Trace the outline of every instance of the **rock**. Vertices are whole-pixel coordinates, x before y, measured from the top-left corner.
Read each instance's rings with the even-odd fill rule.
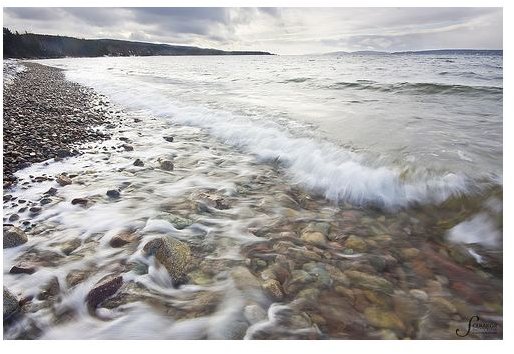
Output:
[[[57,278],[58,277],[53,277],[47,285],[43,287],[42,291],[39,294],[37,298],[40,300],[45,300],[51,297],[57,296],[59,294],[60,288],[59,282]]]
[[[40,204],[43,205],[45,205],[50,203],[53,201],[49,198],[44,198],[40,200]]]
[[[402,332],[405,331],[405,326],[402,322],[394,313],[389,311],[383,310],[377,307],[369,307],[365,309],[364,314],[367,320],[372,326],[380,328],[395,330]]]
[[[133,146],[132,146],[128,144],[122,144],[121,147],[126,151],[132,151],[134,150]]]
[[[285,284],[284,289],[287,294],[293,294],[304,288],[306,284],[313,282],[315,279],[307,272],[303,270],[293,270],[291,273],[291,277]]]
[[[37,268],[35,264],[24,262],[20,262],[12,267],[9,272],[11,274],[32,274],[36,272]]]
[[[251,304],[244,307],[243,313],[247,321],[252,325],[259,322],[266,320],[267,316],[267,314],[264,309],[260,306],[256,304]]]
[[[42,207],[31,207],[30,209],[29,207],[29,212],[33,214],[35,214],[40,213],[42,209],[40,208]]]
[[[447,300],[442,297],[434,297],[430,299],[431,304],[440,311],[447,314],[453,314],[457,313],[457,309],[451,302]]]
[[[3,289],[3,318],[4,322],[6,320],[14,314],[19,311],[20,308],[18,299],[5,287]]]
[[[138,158],[139,159],[136,159],[133,163],[133,165],[138,167],[142,167],[144,166],[144,162]]]
[[[65,255],[69,255],[75,250],[79,247],[80,247],[82,243],[81,239],[76,238],[66,242],[61,246],[61,250]]]
[[[16,247],[27,242],[28,239],[24,231],[16,227],[12,226],[4,226],[3,231],[3,248],[9,248]]]
[[[168,160],[164,160],[160,162],[160,167],[162,170],[169,171],[173,171],[174,167],[174,165],[172,161]]]
[[[278,301],[282,300],[284,296],[282,287],[280,283],[276,280],[272,279],[267,279],[262,285],[263,289],[265,289],[270,296],[275,300]]]
[[[106,193],[106,194],[109,198],[113,198],[113,199],[121,197],[120,196],[120,192],[117,190],[108,190]]]
[[[328,288],[332,285],[333,281],[329,273],[325,268],[324,263],[318,263],[312,262],[310,263],[305,263],[302,268],[306,271],[313,277],[320,288]]]
[[[387,280],[383,278],[358,271],[350,270],[343,273],[350,279],[352,285],[358,287],[379,291],[389,294],[393,292],[393,284]]]
[[[108,276],[108,277],[96,284],[94,288],[89,292],[86,298],[86,301],[89,307],[93,309],[97,307],[101,303],[108,298],[116,293],[123,284],[123,280],[122,276]]]
[[[409,260],[415,258],[419,255],[420,252],[421,251],[415,248],[404,248],[402,249],[401,250],[401,254],[404,259]]]
[[[174,141],[174,137],[172,136],[164,136],[163,139],[168,142],[172,142]]]
[[[53,196],[57,194],[57,189],[52,187],[49,190],[44,193],[46,195]]]
[[[84,198],[74,198],[71,202],[72,205],[79,205],[86,206],[88,202],[88,199]]]
[[[67,176],[62,174],[57,177],[56,181],[60,186],[64,186],[72,184],[72,180]]]
[[[353,235],[350,235],[344,244],[345,247],[350,248],[357,252],[364,252],[367,250],[368,246],[366,242],[361,238],[357,236]]]
[[[133,232],[129,231],[124,231],[120,233],[111,238],[110,243],[109,241],[110,246],[114,248],[118,248],[123,246],[129,243],[131,243],[137,240],[138,239],[137,235]]]
[[[197,210],[202,211],[208,211],[208,207],[214,208],[222,210],[229,209],[230,207],[229,203],[221,196],[213,193],[201,193],[197,195],[198,201],[196,206]]]
[[[305,231],[301,234],[301,238],[304,242],[317,246],[325,246],[327,242],[326,236],[321,233],[322,232],[313,231]]]
[[[12,222],[15,221],[19,220],[19,218],[20,218],[18,214],[13,214],[9,216],[8,220]]]
[[[409,292],[411,296],[419,300],[424,302],[428,300],[428,296],[426,292],[422,290],[418,289],[413,289],[409,291]]]
[[[176,229],[181,230],[193,224],[193,221],[187,218],[172,214],[165,214],[161,216],[164,218],[162,219],[164,219],[173,225]]]
[[[90,273],[86,271],[80,270],[72,270],[66,277],[66,282],[69,287],[72,287],[82,282],[88,277]]]
[[[143,251],[148,255],[154,255],[157,260],[166,268],[172,279],[175,284],[178,284],[182,282],[190,264],[191,260],[191,252],[188,245],[174,238],[167,236],[162,236],[164,237],[157,238],[150,241],[144,246]]]

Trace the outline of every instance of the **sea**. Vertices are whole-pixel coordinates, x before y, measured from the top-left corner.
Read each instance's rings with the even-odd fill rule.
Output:
[[[503,62],[502,54],[408,53],[404,54],[346,54],[295,56],[201,56],[69,58],[34,61],[64,70],[67,79],[92,88],[108,100],[115,116],[123,116],[125,124],[109,131],[114,138],[86,149],[86,154],[56,162],[36,164],[16,174],[22,179],[35,174],[73,173],[80,182],[62,188],[59,199],[42,212],[34,222],[46,226],[43,238],[34,237],[22,250],[4,250],[4,283],[16,291],[36,295],[53,276],[61,283],[60,299],[29,314],[27,320],[39,329],[37,338],[157,339],[394,338],[453,339],[459,325],[465,330],[471,313],[502,324]],[[142,256],[143,241],[164,233],[190,244],[196,258],[186,284],[176,287],[156,261]],[[80,239],[86,252],[52,267],[43,267],[32,275],[8,275],[9,268],[29,246],[49,250],[74,238]],[[118,303],[89,313],[84,302],[90,288],[118,264],[145,264],[147,271],[122,266],[124,285]],[[121,250],[109,247],[109,239],[127,227],[141,236],[138,246]],[[12,195],[35,200],[55,182],[46,182],[30,188],[10,191]],[[89,274],[85,281],[72,287],[65,283],[70,271],[79,269]],[[90,208],[69,205],[69,201],[80,195],[97,200]],[[134,151],[97,151],[128,140]],[[99,197],[118,186],[122,197],[115,202]],[[27,325],[12,328],[4,338],[22,337]],[[165,158],[174,161],[174,171],[161,171],[158,162]],[[132,166],[137,157],[145,162],[145,167]],[[176,226],[176,220],[188,221],[185,229]],[[162,139],[173,135],[173,142]]]

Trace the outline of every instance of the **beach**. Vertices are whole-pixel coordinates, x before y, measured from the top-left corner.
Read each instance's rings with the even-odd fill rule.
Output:
[[[503,307],[502,184],[498,182],[497,145],[482,143],[474,150],[458,146],[464,158],[453,151],[436,159],[415,140],[402,150],[385,139],[380,152],[402,151],[402,157],[388,155],[369,163],[374,153],[358,136],[334,135],[338,124],[323,126],[330,138],[321,141],[300,96],[291,98],[287,92],[300,92],[316,104],[307,94],[315,85],[307,72],[267,84],[272,76],[245,78],[206,73],[200,84],[187,77],[160,77],[145,68],[189,68],[197,77],[199,68],[211,67],[188,59],[170,64],[156,57],[148,67],[130,57],[50,61],[17,63],[26,68],[4,85],[4,321],[4,339],[459,339],[455,330],[466,331],[474,314],[494,325],[494,330],[470,333],[470,339],[502,338]],[[445,86],[384,85],[347,79],[361,86],[351,86],[348,107],[363,107],[362,91],[377,100],[388,94],[394,107],[407,94],[411,102],[432,106],[441,92],[457,95],[465,104],[483,93],[488,127],[497,116],[492,108],[502,90],[473,84]],[[269,114],[247,90],[261,90],[280,97]],[[220,103],[228,80],[240,90],[228,96],[226,107]],[[296,109],[306,116],[293,122],[283,117]],[[307,58],[302,62],[291,60],[290,68],[314,66]],[[336,139],[357,141],[355,149],[333,143]],[[237,69],[235,63],[214,57],[218,66]],[[476,169],[469,156],[480,161],[484,171]],[[376,136],[387,134],[385,126],[378,126]],[[485,238],[469,240],[474,234],[478,230]],[[341,83],[329,90],[348,89]],[[328,116],[329,108],[314,117]],[[496,134],[497,126],[485,133]],[[297,91],[285,91],[293,84]],[[415,162],[395,168],[398,163]]]

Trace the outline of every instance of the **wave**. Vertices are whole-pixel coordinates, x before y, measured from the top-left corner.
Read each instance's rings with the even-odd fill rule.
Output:
[[[261,162],[278,162],[292,181],[335,202],[347,202],[360,205],[370,204],[381,207],[394,209],[404,207],[414,203],[440,203],[453,196],[469,193],[475,184],[463,175],[448,172],[438,173],[426,171],[411,172],[407,178],[402,169],[385,166],[375,166],[366,161],[363,156],[328,142],[309,138],[295,136],[283,126],[266,120],[264,116],[257,121],[247,117],[220,110],[214,110],[201,106],[181,106],[160,91],[159,85],[152,85],[129,78],[115,78],[111,76],[103,80],[85,72],[75,71],[67,73],[70,79],[89,86],[108,96],[115,102],[129,109],[144,110],[152,115],[163,117],[179,124],[200,127],[224,142],[253,155]]]
[[[332,89],[345,89],[368,90],[401,94],[421,94],[425,95],[432,94],[492,94],[503,95],[503,88],[495,86],[480,86],[454,85],[438,83],[417,83],[405,82],[386,84],[370,81],[361,81],[357,80],[356,82],[338,82],[331,85],[325,86],[325,88]]]

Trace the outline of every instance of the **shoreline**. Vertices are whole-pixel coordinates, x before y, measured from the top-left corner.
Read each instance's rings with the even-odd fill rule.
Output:
[[[105,109],[106,101],[92,90],[75,83],[66,80],[62,70],[40,64],[28,62],[20,62],[26,69],[15,75],[12,83],[4,84],[3,149],[3,186],[4,190],[16,184],[15,172],[28,166],[32,163],[45,161],[52,158],[59,159],[79,154],[77,146],[83,143],[109,138],[101,132],[92,128],[108,122]]]
[[[138,327],[141,338],[177,338],[179,332],[191,339],[282,339],[286,338],[307,339],[454,339],[456,327],[463,329],[473,314],[499,323],[499,331],[490,336],[476,332],[472,338],[502,338],[502,274],[477,263],[462,245],[451,245],[444,240],[445,231],[467,217],[469,212],[461,212],[453,218],[438,213],[434,205],[420,211],[409,209],[391,213],[369,207],[337,206],[292,184],[276,166],[256,162],[254,158],[220,142],[200,129],[181,125],[141,112],[125,112],[110,104],[101,108],[117,119],[109,125],[110,138],[86,145],[82,155],[33,165],[20,173],[20,183],[11,191],[12,197],[4,203],[4,223],[14,215],[18,216],[6,230],[22,243],[4,250],[4,283],[11,292],[8,297],[19,312],[4,329],[4,339],[118,338]],[[210,328],[211,316],[223,320]],[[182,332],[181,324],[190,325],[191,331]],[[86,333],[83,328],[99,328]],[[110,328],[111,322],[122,326]]]

